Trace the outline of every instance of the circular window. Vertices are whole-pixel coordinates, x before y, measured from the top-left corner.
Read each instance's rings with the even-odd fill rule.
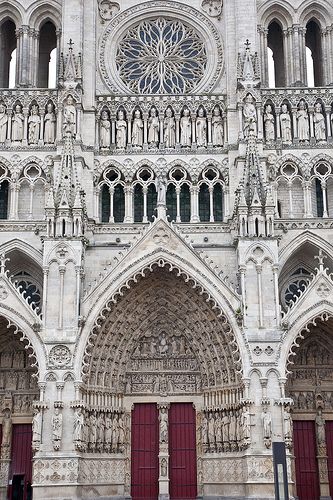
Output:
[[[169,20],[164,18],[152,19],[154,20],[143,21],[129,30],[119,42],[116,57],[116,65],[120,78],[133,93],[152,94],[158,94],[175,93],[179,94],[191,92],[198,84],[204,75],[207,63],[206,51],[204,42],[194,29],[177,20]]]
[[[109,24],[101,37],[99,51],[100,55],[99,62],[102,76],[109,89],[116,93],[135,94],[187,94],[211,92],[224,70],[223,55],[223,44],[217,29],[206,16],[191,7],[180,3],[155,0],[154,2],[144,2],[117,15]]]

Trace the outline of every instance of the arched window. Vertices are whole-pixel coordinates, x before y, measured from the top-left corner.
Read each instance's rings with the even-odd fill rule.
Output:
[[[202,174],[202,179],[199,183],[199,217],[201,222],[222,222],[224,214],[223,211],[223,182],[220,178],[220,175],[216,167],[208,167]]]
[[[306,52],[307,72],[308,82],[308,86],[321,86],[324,84],[323,79],[323,59],[322,55],[321,32],[320,26],[318,24],[316,20],[312,20],[307,23],[306,28],[306,32],[305,39],[307,51]]]
[[[12,20],[9,19],[0,25],[0,88],[11,88],[15,87],[16,81],[16,53],[17,41],[15,32],[16,30],[16,26]]]
[[[7,219],[8,217],[8,200],[9,188],[9,184],[7,180],[6,180],[1,181],[0,179],[0,219]]]
[[[155,184],[151,184],[148,186],[147,201],[147,214],[148,220],[152,222],[153,220],[153,215],[156,215],[155,209],[157,204],[157,194]]]
[[[272,63],[271,66],[269,63],[269,87],[284,87],[286,84],[285,66],[284,53],[284,44],[282,28],[278,22],[274,21],[268,27],[267,43],[268,47],[268,61]]]
[[[210,220],[210,196],[208,184],[204,183],[205,184],[201,184],[199,194],[199,217],[201,222],[209,222]]]
[[[316,207],[317,217],[323,217],[324,209],[324,205],[323,192],[321,184],[321,182],[317,177],[315,180],[316,204]]]
[[[190,222],[191,216],[191,200],[190,189],[188,185],[184,183],[181,187],[180,198],[180,210],[181,222]]]
[[[153,215],[156,215],[155,209],[157,204],[157,195],[154,178],[154,173],[147,167],[143,167],[137,172],[136,179],[134,186],[134,222],[144,222],[153,221]]]
[[[125,199],[124,188],[121,173],[116,169],[112,167],[108,167],[103,173],[100,185],[100,219],[102,223],[121,223],[124,221],[125,213]]]
[[[125,213],[125,200],[124,189],[122,185],[119,184],[115,186],[113,197],[113,202],[114,206],[113,210],[114,222],[118,223],[122,223],[124,221]]]
[[[109,187],[105,183],[102,187],[101,194],[102,201],[101,212],[101,222],[104,223],[108,223],[110,219],[110,196]]]
[[[213,205],[214,221],[217,222],[222,222],[223,220],[223,192],[221,184],[215,184],[213,190]]]
[[[143,221],[144,213],[144,201],[143,190],[143,186],[139,184],[136,184],[134,188],[134,222],[141,222]]]
[[[177,199],[176,188],[174,184],[169,184],[166,195],[167,213],[168,216],[170,221],[176,221],[177,219]]]
[[[52,87],[56,87],[56,62],[57,56],[56,52],[57,42],[56,29],[53,23],[47,20],[42,26],[40,30],[38,71],[37,76],[38,80],[37,83],[38,87],[45,88],[52,86]]]

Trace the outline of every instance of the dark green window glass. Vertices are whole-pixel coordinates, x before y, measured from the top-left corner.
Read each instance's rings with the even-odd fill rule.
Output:
[[[155,210],[157,203],[157,194],[156,189],[154,184],[150,184],[148,188],[147,199],[147,216],[149,221],[153,221],[153,215],[157,215]]]
[[[214,216],[214,222],[219,222],[223,221],[223,194],[222,187],[219,183],[214,186],[213,195]]]
[[[181,221],[184,222],[190,222],[191,212],[191,201],[190,190],[189,185],[185,184],[181,186],[180,203],[180,209]]]
[[[209,222],[210,218],[210,200],[209,189],[207,185],[203,183],[200,187],[199,196],[199,213],[200,221],[203,222]]]
[[[167,213],[168,218],[169,216],[169,221],[176,221],[177,213],[177,200],[176,189],[174,185],[170,184],[168,187],[166,195]]]
[[[124,221],[125,213],[125,198],[123,186],[119,185],[115,186],[113,198],[114,216],[114,221],[118,223],[122,223]]]
[[[109,188],[108,186],[104,184],[102,188],[101,196],[102,196],[101,217],[102,223],[104,223],[109,222],[110,214],[110,195]]]

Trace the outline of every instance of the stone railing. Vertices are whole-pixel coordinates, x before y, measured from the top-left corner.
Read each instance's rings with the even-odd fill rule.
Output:
[[[132,152],[139,152],[174,151],[178,153],[191,151],[202,152],[221,150],[227,146],[227,122],[225,110],[225,95],[211,95],[191,96],[171,95],[169,96],[97,96],[96,126],[96,141],[97,147],[102,154]]]

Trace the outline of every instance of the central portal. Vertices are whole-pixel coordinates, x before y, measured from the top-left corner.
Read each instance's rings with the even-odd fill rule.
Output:
[[[194,500],[197,495],[196,450],[196,427],[195,409],[191,403],[172,403],[168,410],[168,427],[165,426],[165,418],[160,414],[157,404],[135,404],[132,413],[132,485],[131,490],[132,500],[158,500],[159,496],[166,498],[165,493],[161,491],[160,485],[169,482],[170,500]],[[169,462],[167,465],[163,450],[164,444],[168,442],[168,450]]]

